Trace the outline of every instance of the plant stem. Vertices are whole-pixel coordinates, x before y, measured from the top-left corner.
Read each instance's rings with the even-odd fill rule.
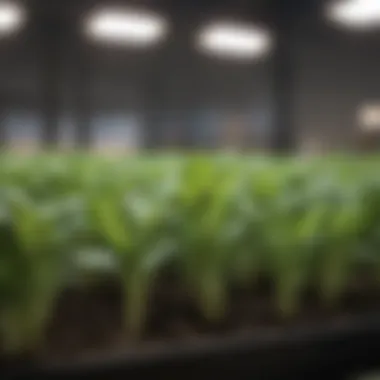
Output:
[[[349,265],[348,261],[343,258],[340,254],[329,254],[326,261],[322,276],[321,290],[322,296],[325,301],[327,305],[331,307],[335,305],[341,296],[344,290],[346,283],[348,279],[349,269]]]
[[[135,339],[140,339],[146,319],[147,311],[147,301],[149,286],[149,280],[139,273],[133,273],[125,279],[124,286],[124,315],[125,327],[130,338]]]
[[[277,284],[277,300],[278,306],[284,317],[290,317],[294,315],[297,311],[299,307],[300,296],[299,291],[300,286],[299,281],[295,276],[290,273],[288,275],[284,274],[280,274],[279,280]]]
[[[201,285],[199,289],[200,304],[203,312],[206,318],[210,321],[216,321],[220,320],[223,316],[225,312],[226,302],[226,293],[225,286],[222,280],[215,275],[211,276],[206,275],[201,282]]]

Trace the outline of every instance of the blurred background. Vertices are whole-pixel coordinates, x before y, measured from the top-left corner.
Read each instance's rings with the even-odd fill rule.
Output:
[[[114,153],[131,153],[146,149],[235,149],[253,152],[302,152],[308,154],[342,151],[369,151],[380,146],[377,130],[380,124],[380,0],[133,0],[117,1],[95,0],[0,0],[0,142],[2,146],[24,152],[46,149],[68,150],[82,148]]]

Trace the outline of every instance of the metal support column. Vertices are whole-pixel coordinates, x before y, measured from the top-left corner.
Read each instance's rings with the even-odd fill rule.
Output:
[[[41,65],[42,87],[42,102],[43,124],[42,137],[44,146],[49,149],[57,147],[59,137],[59,123],[61,100],[61,76],[62,72],[61,67],[62,56],[61,56],[63,41],[64,26],[60,16],[56,11],[45,11],[43,17],[39,19],[40,24],[39,28],[41,44]]]
[[[294,8],[289,2],[281,1],[277,1],[275,12],[275,32],[276,44],[273,59],[273,105],[274,109],[273,116],[273,143],[272,147],[275,152],[282,153],[290,152],[295,148],[296,142],[296,129],[295,116],[296,112],[295,105],[295,78],[296,64],[295,60],[296,56],[294,42]]]
[[[73,80],[72,84],[73,92],[73,100],[75,131],[75,143],[78,148],[83,149],[89,149],[91,145],[91,116],[92,112],[91,107],[91,72],[90,61],[86,53],[86,47],[82,45],[80,36],[77,36],[73,43],[75,60],[72,65],[73,69]]]

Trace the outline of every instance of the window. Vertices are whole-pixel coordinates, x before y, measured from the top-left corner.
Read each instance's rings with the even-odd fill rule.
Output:
[[[38,149],[41,139],[41,121],[40,116],[36,112],[19,110],[14,110],[9,112],[5,121],[5,135],[8,145],[12,150],[16,150],[22,153],[34,151]]]
[[[140,128],[140,123],[137,117],[133,115],[106,114],[96,116],[93,122],[93,145],[95,150],[100,152],[113,154],[133,152],[138,149],[141,144]]]

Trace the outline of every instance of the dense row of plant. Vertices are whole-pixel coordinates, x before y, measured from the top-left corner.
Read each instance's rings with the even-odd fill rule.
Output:
[[[273,282],[273,293],[280,313],[286,317],[298,312],[302,302],[302,294],[308,286],[316,289],[327,306],[335,304],[345,291],[350,281],[360,270],[375,278],[380,272],[380,193],[379,160],[339,158],[302,160],[229,156],[158,157],[106,159],[93,156],[41,156],[31,158],[6,156],[0,159],[0,331],[4,349],[12,352],[35,347],[41,340],[58,296],[66,286],[87,276],[110,272],[119,280],[123,290],[125,330],[130,336],[138,338],[143,329],[151,289],[165,268],[172,268],[204,315],[212,321],[222,318],[229,301],[230,286],[253,287],[258,276],[264,276]]]

